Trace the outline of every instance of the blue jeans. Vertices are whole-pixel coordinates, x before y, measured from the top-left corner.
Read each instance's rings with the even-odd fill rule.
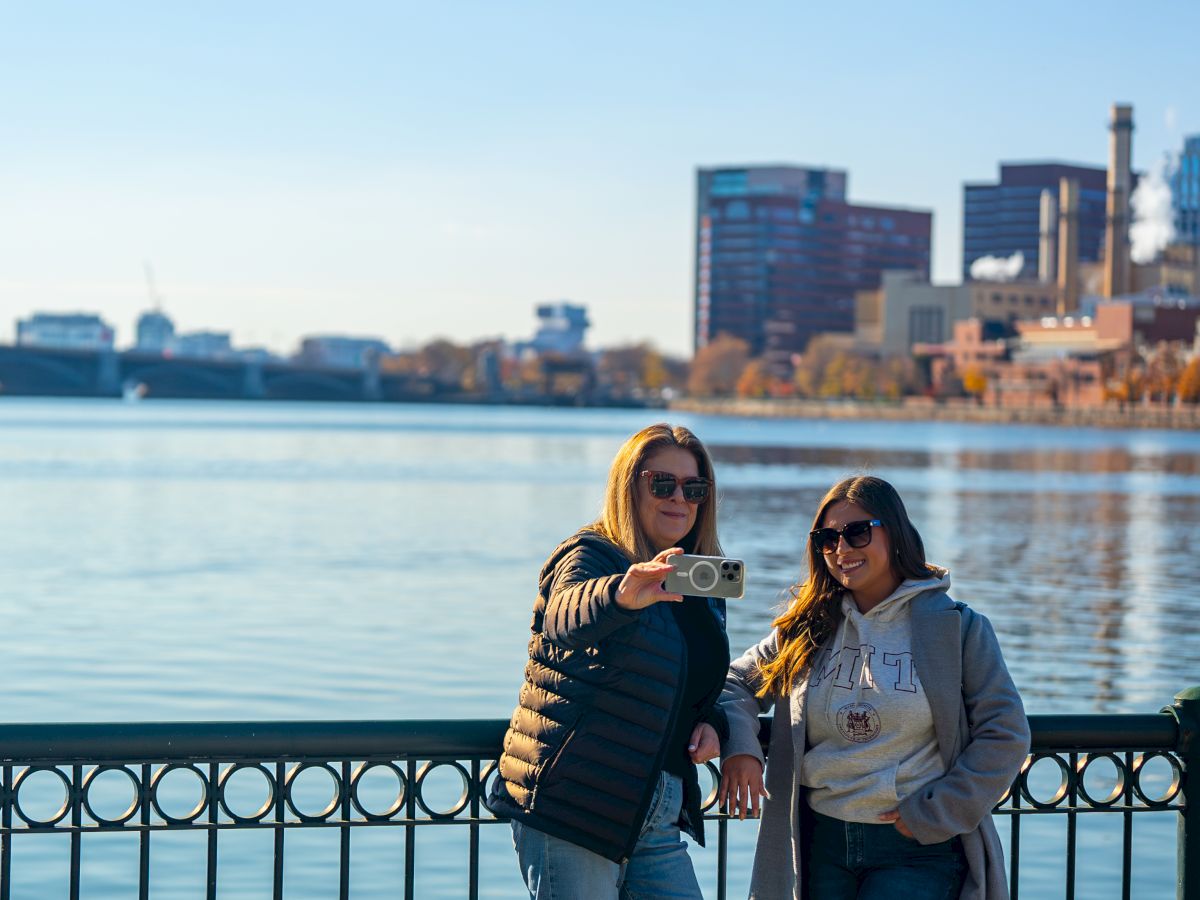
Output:
[[[806,895],[814,900],[951,900],[959,896],[966,875],[966,864],[959,837],[938,844],[924,845],[905,837],[891,823],[871,824],[846,822],[812,812],[813,825],[807,853],[808,878]]]
[[[661,771],[658,784],[636,845],[627,863],[619,864],[570,842],[544,833],[514,821],[512,825],[514,844],[525,883],[532,900],[703,900],[685,844],[681,839],[678,824],[683,797],[683,782],[676,776]]]

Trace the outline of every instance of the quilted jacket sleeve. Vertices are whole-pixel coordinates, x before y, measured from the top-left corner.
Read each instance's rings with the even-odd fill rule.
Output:
[[[623,610],[616,602],[617,589],[623,577],[623,570],[616,572],[613,557],[594,545],[585,543],[576,546],[561,558],[543,580],[546,602],[542,631],[548,640],[561,648],[571,650],[597,645],[619,628],[636,620],[638,612]]]

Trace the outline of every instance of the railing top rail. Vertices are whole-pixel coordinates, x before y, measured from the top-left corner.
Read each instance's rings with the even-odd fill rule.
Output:
[[[498,752],[508,723],[503,719],[450,720],[335,720],[245,722],[50,723],[0,724],[0,761],[51,763],[84,760],[92,762],[229,758],[271,759],[312,757],[335,758],[420,757],[492,757]],[[1178,742],[1178,723],[1171,714],[1030,715],[1033,751],[1175,750]],[[769,734],[770,718],[763,717],[763,739]]]
[[[497,754],[508,720],[458,720],[332,720],[237,722],[58,723],[0,724],[0,760],[40,761],[217,758],[278,758],[301,757],[351,758],[399,756],[436,757],[487,757]]]

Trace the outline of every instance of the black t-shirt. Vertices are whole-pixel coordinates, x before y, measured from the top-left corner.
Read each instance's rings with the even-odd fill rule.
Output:
[[[686,681],[681,687],[683,695],[674,731],[669,738],[664,770],[684,778],[688,767],[692,766],[688,747],[703,701],[725,681],[729,663],[727,647],[719,624],[706,599],[686,596],[681,602],[672,604],[671,609],[684,638],[687,667]]]

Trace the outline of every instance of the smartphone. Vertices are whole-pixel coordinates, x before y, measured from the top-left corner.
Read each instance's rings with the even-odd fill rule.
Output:
[[[686,595],[732,599],[742,599],[745,582],[745,567],[742,560],[720,557],[682,554],[670,557],[668,561],[676,568],[665,579],[664,586],[667,591]]]

